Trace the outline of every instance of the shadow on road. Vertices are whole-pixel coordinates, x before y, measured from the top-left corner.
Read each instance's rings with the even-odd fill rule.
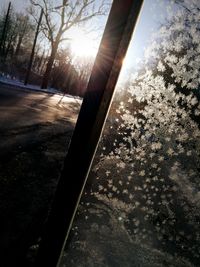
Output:
[[[0,144],[0,234],[0,248],[1,266],[19,266],[18,263],[24,260],[24,266],[31,266],[32,257],[29,252],[29,259],[26,258],[27,251],[30,247],[34,248],[34,244],[37,244],[42,230],[54,192],[73,131],[80,106],[79,102],[66,98],[58,105],[60,96],[31,93],[15,90],[9,91],[5,88],[1,88],[0,93],[0,104],[1,108],[0,121],[1,128],[0,133],[1,137]]]

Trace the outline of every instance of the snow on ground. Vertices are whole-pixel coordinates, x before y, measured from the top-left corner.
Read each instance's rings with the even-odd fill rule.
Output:
[[[36,85],[29,84],[25,85],[24,86],[24,82],[18,80],[14,77],[13,79],[10,75],[0,72],[0,82],[8,85],[15,86],[19,88],[35,91],[43,92],[51,94],[55,94],[60,95],[67,97],[72,97],[77,99],[81,99],[80,97],[76,96],[72,96],[64,93],[54,88],[41,89],[40,86]]]

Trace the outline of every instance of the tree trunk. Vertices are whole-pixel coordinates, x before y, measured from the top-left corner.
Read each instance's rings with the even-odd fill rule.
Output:
[[[19,37],[16,48],[15,53],[16,58],[17,57],[19,53],[21,46],[23,38],[23,36],[19,36]]]
[[[50,76],[53,65],[57,51],[58,47],[58,44],[55,44],[52,48],[51,54],[49,58],[45,72],[43,78],[41,87],[42,89],[46,89],[47,88]]]
[[[27,22],[28,24],[27,20],[27,18],[23,25],[23,29],[22,30],[20,34],[19,32],[18,39],[18,40],[15,52],[15,57],[17,57],[21,48],[21,45],[23,40],[26,33],[27,27]]]
[[[41,56],[39,61],[38,64],[38,71],[40,75],[42,67],[42,66],[44,58],[45,53],[43,50],[42,56]]]

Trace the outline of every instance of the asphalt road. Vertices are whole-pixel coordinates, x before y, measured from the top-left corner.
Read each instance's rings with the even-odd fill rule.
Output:
[[[0,107],[1,111],[0,118],[1,129],[9,129],[18,126],[25,126],[30,125],[35,123],[52,122],[57,120],[61,118],[66,119],[72,122],[75,122],[77,114],[80,104],[80,100],[76,99],[73,97],[62,97],[61,95],[51,94],[41,92],[25,90],[17,88],[2,84],[0,84]]]
[[[63,97],[59,95],[45,93],[25,90],[6,85],[0,84],[0,237],[0,255],[2,267],[13,266],[32,266],[27,263],[21,264],[26,259],[27,249],[38,239],[52,199],[62,167],[63,162],[73,131],[80,107],[81,101],[72,97]],[[29,260],[31,262],[32,257],[30,253]]]
[[[51,94],[40,92],[30,91],[9,86],[8,85],[0,84],[0,134],[1,138],[0,143],[0,156],[7,155],[17,148],[21,148],[27,146],[31,143],[37,143],[48,139],[56,134],[61,134],[66,131],[72,131],[76,121],[80,106],[81,101],[72,97],[62,97],[61,95]]]

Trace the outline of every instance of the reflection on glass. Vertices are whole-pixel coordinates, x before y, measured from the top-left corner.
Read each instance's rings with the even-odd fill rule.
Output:
[[[200,234],[200,219],[199,215],[200,195],[199,181],[200,161],[200,101],[199,85],[200,81],[199,72],[200,60],[199,1],[195,0],[171,1],[145,1],[140,20],[126,59],[117,90],[90,175],[73,227],[70,240],[63,254],[61,267],[94,266],[146,266],[199,266]],[[148,31],[152,27],[152,34]],[[141,45],[145,46],[144,51]]]
[[[28,266],[33,263],[38,246],[43,226],[57,183],[70,140],[85,91],[112,1],[86,0],[59,0],[33,0],[29,1],[19,0],[14,1],[0,0],[0,104],[1,108],[0,119],[1,133],[0,146],[0,239],[0,250],[1,266]]]

